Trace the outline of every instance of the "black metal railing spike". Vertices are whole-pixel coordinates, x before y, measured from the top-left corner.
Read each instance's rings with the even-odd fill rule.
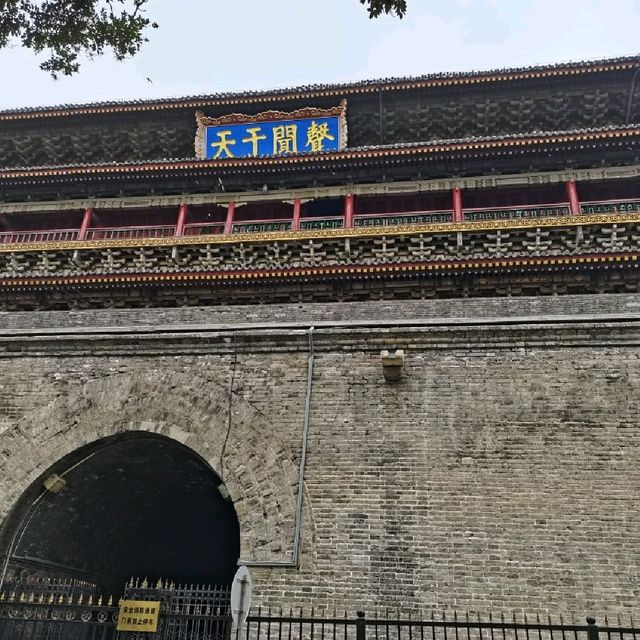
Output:
[[[356,614],[357,617],[356,622],[356,640],[366,640],[366,625],[365,612],[360,610]]]
[[[538,640],[542,640],[542,635],[541,628],[538,626]],[[536,613],[536,621],[537,625],[541,625],[540,624],[540,617],[539,613]]]

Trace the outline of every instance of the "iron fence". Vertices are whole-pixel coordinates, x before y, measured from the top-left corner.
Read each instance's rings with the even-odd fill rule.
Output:
[[[355,617],[331,615],[305,615],[301,612],[297,615],[258,611],[247,618],[245,631],[238,634],[250,640],[640,640],[640,630],[630,617],[626,625],[618,618],[613,624],[606,616],[601,627],[594,618],[588,617],[585,624],[578,624],[574,620],[566,621],[560,616],[555,622],[550,616],[530,618],[524,615],[520,620],[516,616],[494,615],[432,613],[425,617],[417,613],[410,615],[401,615],[387,612],[368,615],[359,611]]]
[[[126,588],[124,598],[128,600],[160,602],[160,615],[157,633],[118,632],[114,640],[228,640],[231,636],[230,590],[229,586],[196,585],[177,585],[172,582],[158,581],[154,586],[145,581],[131,581]]]
[[[0,640],[113,640],[118,616],[118,607],[99,604],[91,605],[80,605],[57,601],[48,603],[30,602],[8,602],[0,604]]]
[[[571,619],[545,617],[434,613],[426,615],[388,612],[369,614],[360,611],[355,615],[321,612],[257,610],[251,612],[243,626],[232,630],[228,588],[160,583],[150,587],[145,582],[128,585],[124,595],[125,599],[161,601],[158,629],[155,633],[117,631],[118,603],[98,598],[48,593],[0,594],[0,640],[231,640],[365,640],[640,640],[640,627],[636,627],[632,618],[611,620],[605,617],[599,624],[591,617],[584,624]]]

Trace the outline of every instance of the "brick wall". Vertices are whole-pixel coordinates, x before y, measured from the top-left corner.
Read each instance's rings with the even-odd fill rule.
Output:
[[[640,486],[638,410],[640,327],[632,318],[617,325],[593,319],[580,323],[431,327],[423,329],[371,328],[318,329],[316,337],[300,568],[253,568],[258,603],[358,608],[393,607],[575,613],[626,613],[636,606],[640,592]],[[75,338],[2,336],[0,340],[0,510],[5,515],[28,485],[58,459],[82,445],[123,430],[144,429],[172,437],[195,449],[219,472],[222,439],[231,407],[231,431],[223,462],[240,520],[244,558],[286,561],[293,546],[295,497],[307,378],[307,335],[272,329],[238,335],[229,331],[195,331],[176,339],[161,335],[144,341],[135,331]],[[4,314],[15,327],[78,325],[118,325],[250,321],[332,318],[435,317],[510,316],[580,312],[633,313],[640,301],[637,296],[601,296],[597,298],[510,300],[292,307],[297,313],[260,306],[243,315],[240,309]],[[399,384],[384,383],[378,350],[386,345],[406,348],[405,376]]]
[[[513,316],[636,313],[640,312],[640,297],[636,294],[601,294],[597,295],[571,295],[540,297],[445,299],[413,301],[391,301],[332,303],[310,303],[292,304],[150,309],[103,309],[70,311],[0,312],[0,328],[16,330],[36,328],[109,326],[130,326],[191,323],[232,324],[254,323],[340,321],[351,320],[359,321],[393,319],[507,317]]]

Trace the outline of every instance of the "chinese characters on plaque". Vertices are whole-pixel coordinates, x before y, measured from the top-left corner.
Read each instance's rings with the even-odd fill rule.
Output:
[[[150,632],[154,633],[157,631],[160,606],[160,601],[120,600],[117,631],[127,631]]]
[[[302,109],[291,113],[277,112],[267,112],[250,116],[236,114],[219,118],[209,118],[198,112],[196,116],[198,124],[198,131],[196,137],[196,148],[199,157],[209,159],[250,158],[336,151],[346,147],[346,101],[338,107],[330,109]]]

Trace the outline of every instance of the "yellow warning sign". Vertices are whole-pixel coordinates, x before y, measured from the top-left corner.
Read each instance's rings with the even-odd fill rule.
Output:
[[[117,630],[121,631],[156,632],[158,627],[158,623],[160,608],[160,601],[120,600]]]

